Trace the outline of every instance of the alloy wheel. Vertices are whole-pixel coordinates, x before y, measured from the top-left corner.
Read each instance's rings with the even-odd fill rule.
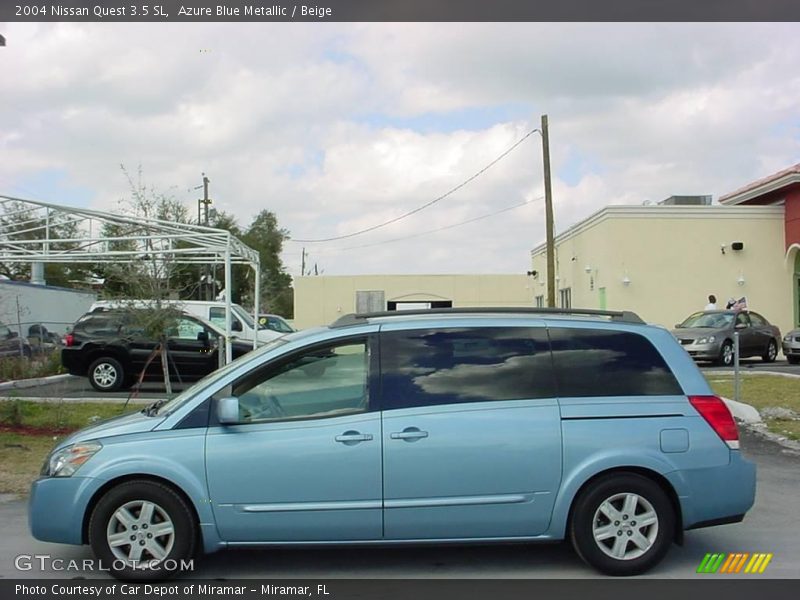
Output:
[[[659,522],[656,510],[646,498],[634,493],[619,493],[608,498],[600,504],[594,515],[592,533],[597,546],[606,555],[617,560],[632,560],[645,554],[654,544],[658,534]]]
[[[106,534],[107,542],[115,558],[132,567],[152,566],[164,560],[169,554],[175,542],[175,527],[170,517],[163,508],[151,501],[135,500],[126,503],[118,508],[112,515],[108,523]]]

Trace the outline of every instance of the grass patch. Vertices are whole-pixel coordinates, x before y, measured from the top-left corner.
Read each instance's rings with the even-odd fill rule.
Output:
[[[111,403],[35,402],[10,399],[0,401],[0,493],[27,494],[31,483],[37,476],[46,457],[57,441],[72,432],[98,421],[142,409],[132,404],[124,409],[122,404]]]
[[[17,429],[26,429],[32,432],[51,433],[62,433],[76,430],[98,421],[123,414],[123,404],[109,403],[48,402],[31,402],[12,398],[7,400],[0,400],[0,426]],[[134,405],[128,405],[124,412],[134,412],[138,408]]]
[[[37,476],[47,455],[57,441],[50,435],[31,435],[0,431],[0,493],[21,494],[27,494],[31,483]]]
[[[60,358],[60,351],[55,351],[48,354],[41,355],[37,355],[31,358],[19,357],[5,357],[0,360],[0,382],[43,377],[64,373]]]
[[[800,413],[800,379],[766,375],[748,375],[740,377],[740,401],[750,404],[760,412],[767,408],[784,408],[792,410],[796,413]],[[794,440],[800,440],[800,421],[779,419],[764,419],[770,432],[787,437]],[[732,376],[713,375],[708,377],[709,382],[715,393],[730,399],[734,399],[734,381]]]

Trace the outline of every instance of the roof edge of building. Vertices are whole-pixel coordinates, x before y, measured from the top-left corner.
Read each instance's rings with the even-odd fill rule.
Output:
[[[727,206],[737,205],[796,183],[800,183],[800,163],[792,166],[747,184],[734,191],[719,197],[719,203]]]
[[[783,219],[784,211],[784,206],[756,206],[688,205],[610,205],[604,207],[568,228],[557,235],[554,240],[556,244],[566,241],[613,216],[628,218],[655,217],[710,218],[749,216],[747,217],[759,216],[779,218]],[[546,243],[542,242],[531,250],[531,257],[544,252],[546,248]]]

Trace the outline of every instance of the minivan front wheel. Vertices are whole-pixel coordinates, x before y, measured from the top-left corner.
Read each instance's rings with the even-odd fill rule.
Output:
[[[145,581],[166,579],[185,569],[194,555],[197,539],[197,530],[193,513],[182,497],[169,487],[158,482],[146,480],[135,480],[122,483],[111,489],[99,500],[90,517],[88,532],[90,545],[103,566],[119,579],[130,581]]]
[[[629,473],[611,475],[600,479],[585,489],[576,500],[573,508],[570,527],[570,537],[575,550],[584,561],[602,572],[611,575],[623,576],[639,574],[655,566],[665,555],[673,538],[675,523],[675,516],[669,499],[660,486],[651,480],[636,474]]]

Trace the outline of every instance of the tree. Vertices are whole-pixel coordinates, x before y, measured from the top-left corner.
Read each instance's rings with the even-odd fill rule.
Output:
[[[178,264],[175,259],[159,253],[164,241],[147,239],[153,233],[145,219],[156,219],[188,224],[188,209],[173,197],[144,184],[141,165],[134,180],[123,165],[121,168],[129,184],[130,196],[119,201],[118,213],[134,218],[130,224],[105,223],[101,235],[109,239],[108,246],[109,250],[141,251],[141,261],[137,263],[99,265],[96,270],[98,276],[105,278],[104,295],[111,298],[122,297],[159,300],[173,297],[190,296],[197,283],[190,274],[190,267]],[[132,238],[138,236],[143,239],[137,240],[119,238]]]
[[[285,229],[279,227],[275,213],[263,209],[254,219],[249,228],[243,237],[243,241],[259,253],[261,264],[261,302],[264,312],[271,312],[291,318],[293,314],[293,293],[291,276],[286,271],[280,256],[283,248],[283,244],[289,237],[289,232]]]
[[[260,307],[263,312],[269,312],[292,318],[293,312],[293,291],[291,277],[286,271],[281,258],[283,244],[289,237],[289,231],[279,227],[276,214],[266,209],[258,213],[246,230],[242,231],[235,218],[225,212],[215,212],[209,224],[213,227],[227,230],[259,253],[261,274]],[[233,275],[232,300],[247,306],[254,306],[253,288],[254,284],[252,270],[248,267],[235,264],[232,270]]]

